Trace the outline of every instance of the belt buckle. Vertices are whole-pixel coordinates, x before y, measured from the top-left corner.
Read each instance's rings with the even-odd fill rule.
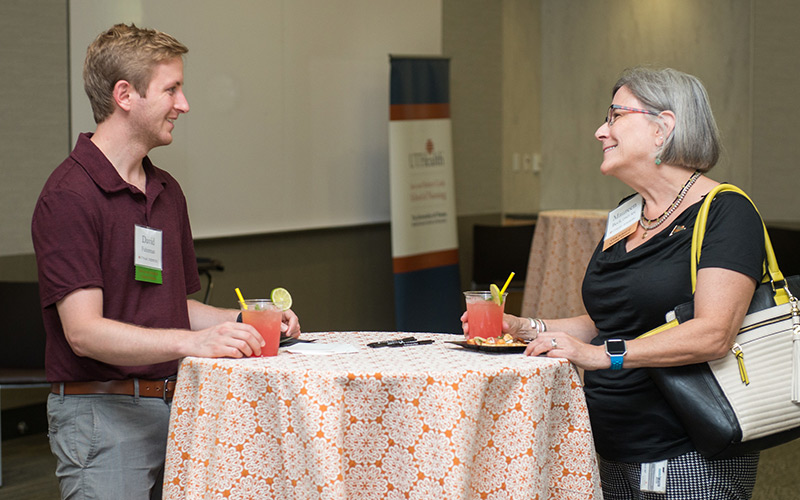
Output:
[[[163,387],[162,398],[166,403],[168,400],[167,398],[169,390],[168,386],[169,382],[174,381],[177,379],[173,377],[168,377],[163,380]]]

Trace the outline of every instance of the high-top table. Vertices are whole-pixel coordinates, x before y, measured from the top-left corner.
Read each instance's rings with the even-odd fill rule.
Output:
[[[595,248],[604,236],[608,212],[601,210],[551,210],[539,212],[532,242],[521,309],[522,315],[527,317],[558,318],[578,316],[586,313],[581,296],[581,287],[586,268]]]
[[[463,340],[461,336],[440,334],[372,332],[305,333],[303,338],[316,339],[316,344],[347,344],[358,347],[355,353],[328,355],[293,354],[282,348],[277,357],[241,359],[186,358],[182,361],[171,415],[164,484],[164,499],[268,499],[444,499],[515,498],[589,499],[602,497],[590,426],[581,382],[573,366],[564,360],[472,351],[446,341]],[[435,341],[429,345],[369,348],[366,343],[409,336]]]

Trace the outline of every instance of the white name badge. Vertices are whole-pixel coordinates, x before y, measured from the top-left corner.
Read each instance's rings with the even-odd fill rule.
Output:
[[[667,460],[653,463],[645,463],[641,464],[641,469],[640,490],[642,491],[660,493],[666,493],[667,469]]]
[[[161,284],[163,267],[162,262],[162,231],[137,225],[135,226],[134,247],[134,254],[135,280]]]
[[[640,219],[643,206],[643,197],[638,194],[633,197],[609,213],[603,247],[603,251],[609,248],[619,241],[635,232]]]

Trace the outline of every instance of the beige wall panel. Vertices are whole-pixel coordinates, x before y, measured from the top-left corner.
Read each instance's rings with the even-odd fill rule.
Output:
[[[503,0],[503,101],[503,132],[502,143],[503,165],[503,212],[513,214],[531,214],[539,211],[540,177],[536,171],[541,150],[540,109],[540,77],[541,57],[540,0]]]
[[[33,252],[30,234],[31,216],[39,193],[48,175],[69,153],[66,1],[62,0],[1,0],[0,5],[0,132],[0,169],[2,173],[0,185],[0,198],[2,205],[0,212],[0,255],[17,255]]]
[[[781,0],[760,0],[754,3],[754,16],[753,127],[752,195],[758,204],[764,218],[774,222],[800,222],[800,170],[798,163],[800,156],[800,127],[797,122],[800,115],[800,98],[798,92],[800,77],[800,38],[796,27],[800,24],[800,3]]]
[[[450,96],[457,212],[460,216],[502,212],[502,103],[502,2],[482,0],[443,0],[443,55],[451,58]]]
[[[578,1],[542,0],[542,142],[543,146],[542,209],[567,208],[611,208],[631,189],[613,178],[603,178],[598,171],[602,158],[599,142],[592,136],[603,118],[611,99],[610,91],[619,74],[627,67],[638,65],[661,67],[668,66],[698,76],[705,84],[723,137],[724,155],[711,177],[735,182],[745,189],[749,188],[750,139],[751,1],[712,0],[700,2],[692,0],[673,0],[669,2],[645,2],[634,0]]]

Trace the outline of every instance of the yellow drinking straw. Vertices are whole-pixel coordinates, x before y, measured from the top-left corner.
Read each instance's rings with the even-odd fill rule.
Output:
[[[515,274],[512,270],[507,280],[502,288],[500,292],[500,296],[502,297],[504,293],[511,281]]]
[[[235,288],[235,291],[241,304],[242,304],[243,309],[246,310],[247,308],[245,301],[239,288]]]

